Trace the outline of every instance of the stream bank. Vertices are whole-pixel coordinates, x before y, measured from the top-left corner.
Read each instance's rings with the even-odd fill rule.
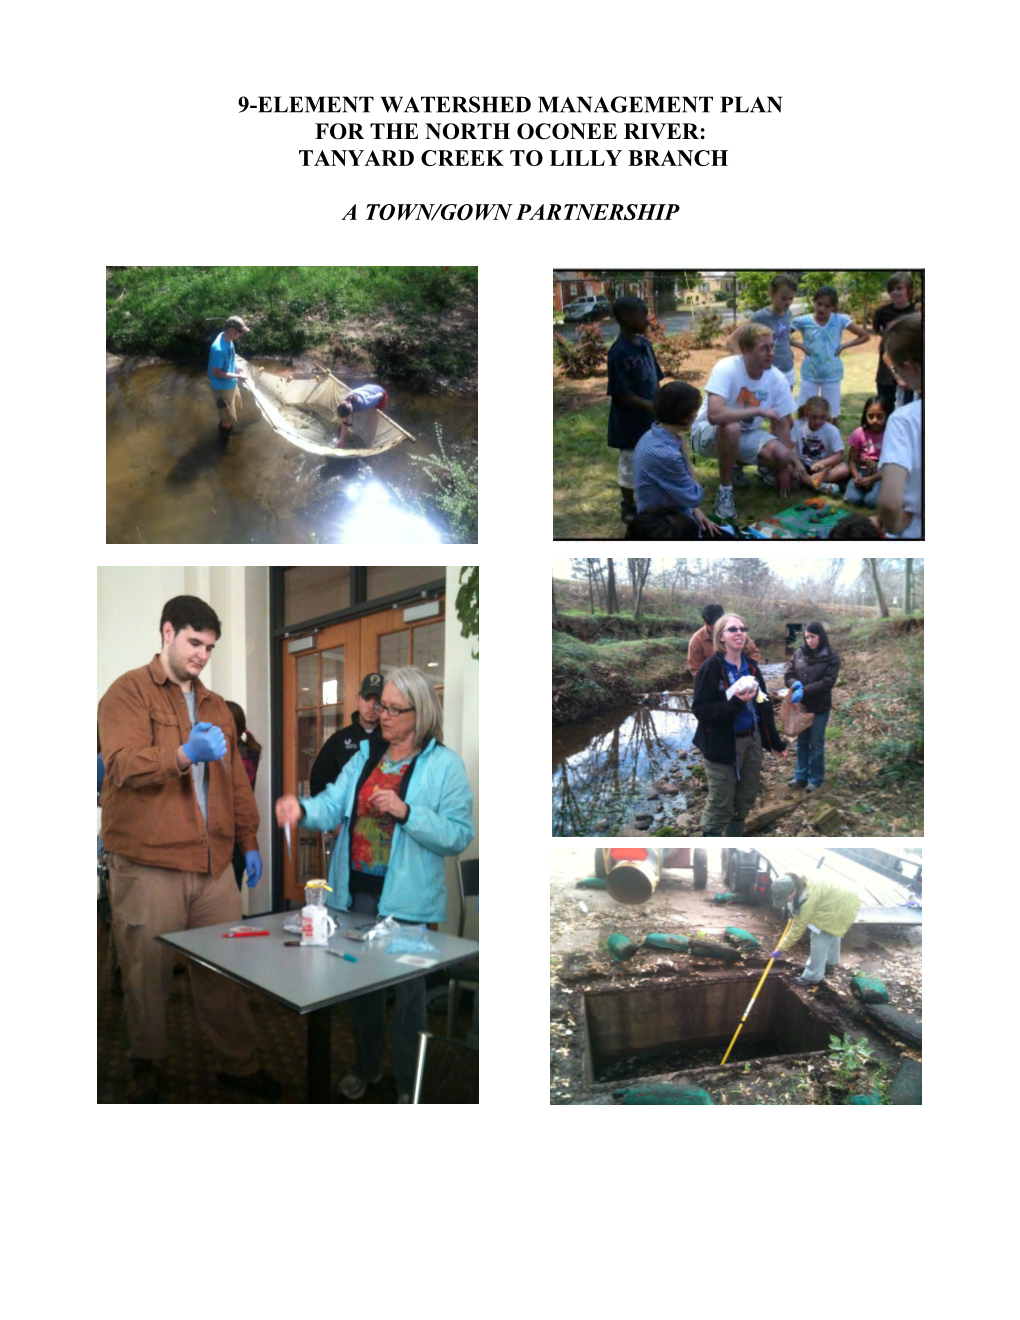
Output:
[[[587,644],[571,634],[573,619],[553,632],[553,834],[621,836],[664,831],[677,838],[699,833],[707,786],[697,756],[690,757],[692,681],[685,661],[689,634],[623,642],[604,637]],[[822,790],[811,795],[789,786],[793,758],[764,757],[761,791],[747,832],[788,836],[923,835],[923,617],[904,619],[835,621],[828,631],[843,661],[826,736],[826,779]],[[774,694],[781,685],[787,662],[785,639],[757,638],[768,689]],[[674,807],[657,792],[656,779],[665,774],[683,790]],[[684,706],[687,721],[675,721]]]

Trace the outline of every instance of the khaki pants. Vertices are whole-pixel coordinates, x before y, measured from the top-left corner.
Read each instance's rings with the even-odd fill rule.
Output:
[[[709,791],[701,822],[705,835],[724,836],[731,821],[743,821],[754,804],[759,789],[763,757],[760,733],[756,730],[748,736],[736,738],[736,756],[740,779],[736,777],[734,766],[703,760]]]
[[[150,867],[112,853],[109,858],[109,890],[118,957],[121,965],[131,1057],[161,1061],[167,1057],[166,1006],[176,954],[171,948],[156,941],[158,935],[241,919],[241,902],[231,866],[218,876]],[[193,962],[188,965],[197,1020],[213,1046],[218,1072],[241,1076],[257,1071],[258,1065],[254,1026],[242,988],[227,978]]]
[[[219,423],[225,427],[230,427],[237,421],[237,410],[240,392],[239,387],[229,390],[212,390],[213,394]]]

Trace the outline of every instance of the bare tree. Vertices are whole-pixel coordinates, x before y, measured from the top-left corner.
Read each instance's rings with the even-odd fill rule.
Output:
[[[913,608],[913,560],[907,557],[904,561],[904,609],[907,614],[911,613]]]
[[[650,558],[643,559],[628,559],[629,574],[634,594],[634,617],[640,630],[642,614],[643,594],[652,562]]]
[[[889,610],[881,584],[879,572],[879,560],[872,558],[866,558],[865,562],[871,574],[876,599],[879,610],[880,617],[885,618],[889,617]]]
[[[607,561],[606,608],[608,614],[615,615],[619,613],[619,606],[616,583],[614,561],[610,557]]]
[[[555,590],[555,579],[552,580],[552,612],[554,620],[557,616],[558,612]]]

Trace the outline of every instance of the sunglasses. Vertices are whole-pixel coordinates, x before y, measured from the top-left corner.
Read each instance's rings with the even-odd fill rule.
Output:
[[[748,628],[741,626],[729,626],[723,630],[728,633],[748,633]]]

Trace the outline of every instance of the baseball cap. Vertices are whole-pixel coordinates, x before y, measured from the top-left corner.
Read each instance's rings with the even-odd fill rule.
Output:
[[[250,328],[239,316],[230,316],[225,323],[227,328],[240,329],[243,333],[248,333]]]
[[[367,675],[363,678],[360,690],[360,696],[364,699],[371,697],[381,697],[385,681],[381,673],[374,672]]]

